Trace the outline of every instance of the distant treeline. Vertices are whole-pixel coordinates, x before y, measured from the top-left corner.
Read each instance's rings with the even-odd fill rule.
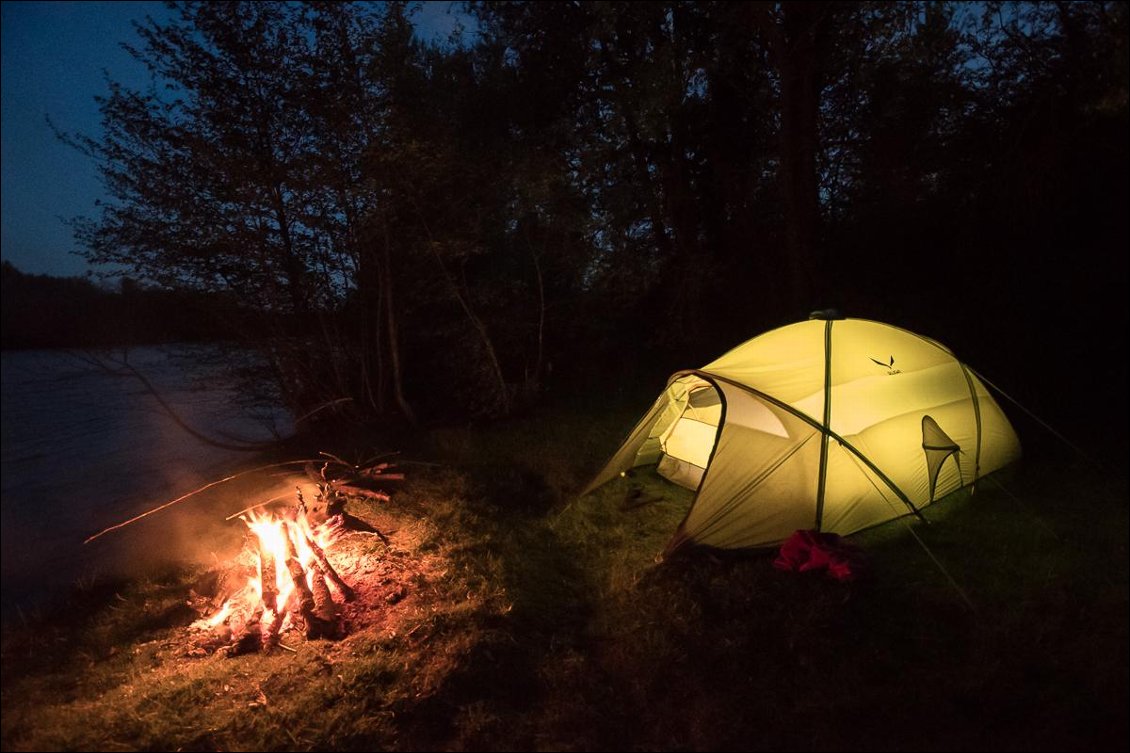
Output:
[[[0,274],[0,308],[2,315],[0,346],[5,349],[97,347],[211,340],[220,337],[223,331],[218,325],[225,312],[230,314],[233,306],[221,295],[142,287],[126,277],[117,291],[106,289],[83,277],[59,277],[23,273],[9,262],[4,260]]]

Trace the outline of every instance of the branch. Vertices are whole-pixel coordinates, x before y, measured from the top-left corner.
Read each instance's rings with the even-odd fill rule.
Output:
[[[165,509],[210,488],[249,474],[273,468],[316,462],[316,460],[303,459],[269,464],[237,473],[216,481],[210,482],[177,498],[158,506],[127,520],[104,529],[84,540],[83,544],[87,544],[109,532],[120,529],[141,519]]]

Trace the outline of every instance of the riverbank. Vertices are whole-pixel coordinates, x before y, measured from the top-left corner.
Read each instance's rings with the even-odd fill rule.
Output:
[[[722,556],[701,551],[658,565],[653,561],[689,502],[685,494],[646,474],[614,482],[581,501],[571,496],[614,447],[641,406],[606,412],[563,406],[485,428],[433,430],[400,451],[408,478],[388,502],[354,498],[349,511],[404,535],[379,556],[434,563],[388,610],[388,618],[336,640],[301,641],[270,655],[192,657],[180,650],[193,618],[185,598],[204,573],[200,567],[164,572],[128,582],[89,584],[58,610],[6,625],[3,643],[3,749],[60,749],[611,750],[723,749],[1078,750],[1127,747],[1127,524],[1125,470],[1094,473],[1066,455],[1031,449],[1023,462],[969,494],[961,492],[926,510],[931,525],[896,521],[853,538],[867,553],[868,575],[852,584],[773,570],[771,553]],[[634,484],[655,502],[640,506],[623,504]]]

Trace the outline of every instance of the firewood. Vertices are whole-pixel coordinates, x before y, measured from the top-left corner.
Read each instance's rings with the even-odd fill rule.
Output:
[[[296,548],[288,530],[286,538],[287,548],[287,556],[286,565],[290,574],[294,587],[291,597],[289,613],[294,626],[308,634],[311,629],[310,626],[314,605],[313,595],[307,583],[306,572],[298,558]]]
[[[233,615],[229,623],[231,630],[231,643],[221,650],[226,656],[231,657],[251,652],[257,650],[261,643],[261,624],[262,606],[261,604],[245,619],[240,619],[240,616]]]
[[[195,640],[189,648],[190,655],[202,656],[214,650],[231,657],[255,651],[268,653],[277,648],[293,649],[283,644],[284,634],[293,630],[303,633],[307,639],[339,637],[343,628],[342,616],[334,599],[353,600],[357,595],[337,572],[312,532],[306,501],[299,488],[297,507],[277,522],[283,536],[284,551],[273,550],[270,545],[271,535],[253,528],[248,533],[243,554],[237,564],[208,581],[205,593],[192,592],[190,603],[201,615],[198,628],[207,637]],[[326,517],[316,530],[331,538],[345,529],[372,529],[371,525],[342,511]],[[345,502],[339,487],[386,500],[388,495],[330,480],[318,496]],[[289,577],[291,584],[279,586],[279,580]],[[257,600],[253,595],[256,575],[258,579]],[[233,591],[237,583],[247,584]],[[223,614],[214,612],[222,606]]]
[[[322,548],[309,536],[305,536],[305,541],[310,548],[321,571],[325,578],[333,584],[344,600],[351,601],[355,596],[353,589],[343,581],[329,562]]]
[[[344,513],[339,513],[329,517],[321,526],[324,532],[331,537],[336,537],[340,533],[342,529],[346,528]]]
[[[260,636],[260,644],[261,648],[264,653],[270,653],[275,647],[279,645],[279,637],[284,616],[281,611],[269,610],[265,610],[261,621]]]
[[[349,494],[356,495],[387,502],[391,499],[386,493],[357,486],[341,482],[333,482],[332,486],[335,491],[345,494]]]
[[[272,612],[278,612],[277,600],[276,563],[273,555],[256,534],[252,531],[251,536],[256,545],[259,561],[259,575],[262,591],[262,600],[264,608]]]
[[[390,468],[395,468],[396,466],[385,463],[381,463],[375,466],[360,470],[360,476],[378,481],[383,480],[404,480],[405,474],[397,472],[385,472]]]
[[[287,556],[286,565],[294,585],[296,597],[296,607],[304,616],[312,610],[314,605],[313,596],[307,583],[305,570],[298,559],[297,552],[293,541],[289,535],[285,538],[287,542]]]
[[[314,602],[314,608],[308,620],[306,633],[308,638],[327,637],[333,637],[336,633],[336,612],[332,598],[320,567],[315,561],[313,565],[312,591]]]

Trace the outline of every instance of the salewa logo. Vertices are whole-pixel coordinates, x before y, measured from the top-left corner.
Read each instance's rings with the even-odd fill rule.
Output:
[[[881,367],[887,370],[887,375],[894,375],[902,372],[898,369],[894,368],[894,359],[893,354],[890,359],[888,364],[873,358],[869,359]]]

